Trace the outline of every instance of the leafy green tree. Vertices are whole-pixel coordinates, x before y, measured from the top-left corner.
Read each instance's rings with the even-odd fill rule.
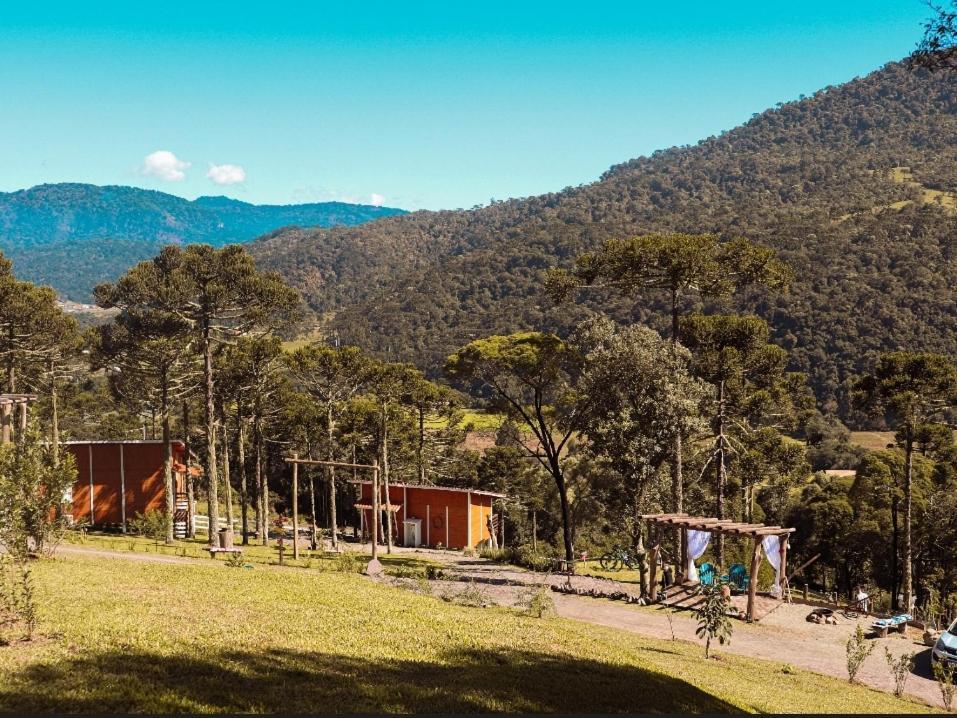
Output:
[[[99,305],[114,308],[120,301],[146,309],[156,309],[176,315],[187,324],[195,336],[203,362],[205,465],[207,484],[211,544],[215,539],[214,527],[218,525],[218,477],[216,447],[216,412],[214,388],[214,348],[219,343],[258,331],[265,332],[293,320],[299,307],[299,296],[277,274],[258,271],[252,259],[242,247],[233,245],[217,250],[208,245],[195,244],[186,247],[166,246],[153,261],[139,263],[114,285],[99,285],[94,292]]]
[[[619,327],[607,318],[595,318],[582,324],[573,337],[574,344],[584,358],[584,368],[577,386],[578,395],[584,400],[582,431],[588,437],[590,449],[625,479],[624,494],[631,497],[629,514],[621,517],[636,543],[640,534],[640,522],[637,518],[645,509],[649,485],[661,466],[671,457],[677,434],[689,435],[700,428],[698,406],[705,396],[706,385],[690,373],[691,355],[687,349],[667,343],[653,330],[641,326]]]
[[[892,352],[881,356],[873,373],[862,377],[856,387],[856,398],[859,405],[876,413],[880,413],[897,428],[898,439],[904,450],[904,537],[903,586],[905,610],[911,610],[913,603],[913,556],[912,533],[913,507],[913,458],[919,430],[926,425],[940,421],[957,400],[957,369],[947,357],[934,353]]]
[[[691,297],[727,297],[748,286],[757,284],[776,291],[786,289],[792,278],[791,270],[778,259],[775,251],[739,237],[725,243],[713,234],[693,234],[672,233],[644,235],[625,240],[615,239],[607,241],[600,250],[579,256],[572,271],[552,270],[546,280],[546,289],[553,299],[561,301],[584,287],[606,287],[630,297],[667,292],[670,309],[672,343],[677,346],[681,338],[680,318],[686,302]],[[678,432],[673,436],[672,477],[673,510],[678,513],[684,511],[683,446],[684,433]]]
[[[566,560],[574,560],[573,538],[565,470],[565,461],[569,442],[580,429],[587,405],[574,393],[574,383],[581,370],[581,357],[574,349],[555,335],[533,332],[525,332],[504,336],[494,336],[473,341],[448,358],[445,373],[464,384],[478,385],[493,393],[503,408],[517,423],[531,432],[531,437],[518,437],[518,445],[531,457],[538,461],[555,482],[561,509],[564,551]]]

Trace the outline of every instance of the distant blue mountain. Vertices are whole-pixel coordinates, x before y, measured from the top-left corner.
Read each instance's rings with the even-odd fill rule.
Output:
[[[192,201],[161,192],[124,186],[100,186],[72,183],[42,185],[10,193],[0,193],[0,250],[14,261],[15,273],[22,278],[53,286],[65,298],[88,302],[94,285],[120,277],[131,265],[153,256],[166,243],[207,243],[217,246],[248,241],[285,226],[316,227],[350,226],[405,213],[403,209],[333,202],[292,205],[255,205],[223,196],[198,198]]]

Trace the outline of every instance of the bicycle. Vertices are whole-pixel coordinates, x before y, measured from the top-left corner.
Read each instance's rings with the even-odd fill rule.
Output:
[[[598,561],[602,569],[608,571],[618,571],[625,567],[632,569],[636,569],[640,564],[639,558],[627,549],[615,545],[612,550],[602,555]]]

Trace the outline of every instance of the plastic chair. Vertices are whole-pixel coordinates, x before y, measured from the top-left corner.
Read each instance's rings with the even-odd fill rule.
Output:
[[[730,568],[728,574],[728,581],[732,587],[737,589],[743,592],[748,590],[750,578],[744,565],[739,563],[735,563]]]
[[[710,562],[703,562],[698,569],[699,579],[700,584],[703,585],[710,586],[714,584],[715,578],[715,568]]]

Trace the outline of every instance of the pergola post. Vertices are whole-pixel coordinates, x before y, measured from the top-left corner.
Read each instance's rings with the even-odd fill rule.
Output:
[[[787,556],[789,540],[789,535],[786,534],[781,537],[780,573],[782,582],[779,599],[784,600],[786,591],[789,598],[790,594],[789,584],[787,576]]]
[[[657,601],[657,565],[660,547],[656,537],[655,542],[650,549],[649,554],[650,567],[649,578],[649,597],[652,602]]]
[[[748,588],[748,598],[746,615],[748,623],[753,621],[758,572],[761,560],[761,535],[755,535],[750,577]]]

